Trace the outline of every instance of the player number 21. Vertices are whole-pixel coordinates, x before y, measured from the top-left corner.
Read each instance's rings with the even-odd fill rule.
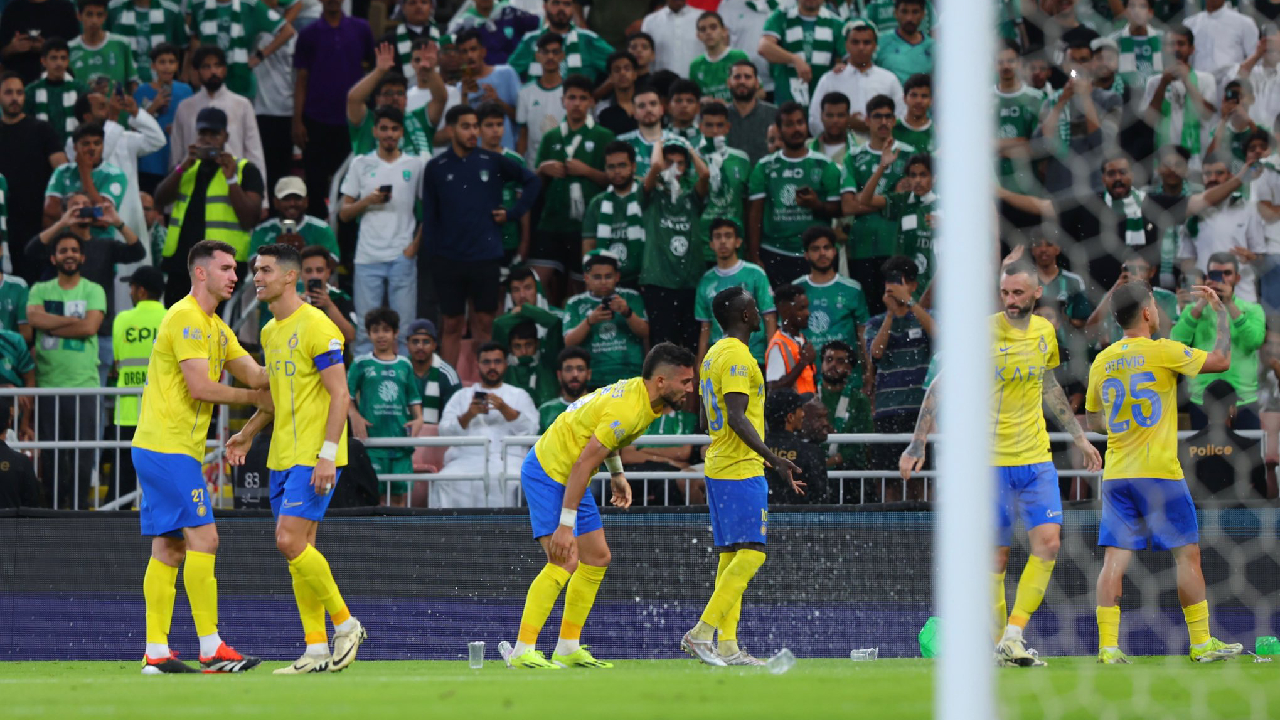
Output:
[[[723,428],[724,420],[723,415],[717,404],[712,379],[706,377],[702,382],[702,394],[709,427],[711,430],[718,431]]]
[[[1143,372],[1131,375],[1128,393],[1129,398],[1133,401],[1129,409],[1134,422],[1141,427],[1152,427],[1160,420],[1162,413],[1162,403],[1157,391],[1146,386],[1156,383],[1154,372]],[[1109,428],[1112,433],[1123,433],[1129,428],[1129,420],[1117,421],[1118,416],[1126,401],[1126,389],[1124,383],[1116,378],[1109,378],[1103,382],[1101,390],[1103,403],[1110,407]],[[1143,401],[1149,403],[1150,413],[1145,413],[1139,403]]]

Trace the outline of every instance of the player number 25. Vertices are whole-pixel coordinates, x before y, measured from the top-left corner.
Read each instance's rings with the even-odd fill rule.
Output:
[[[1151,427],[1160,421],[1162,413],[1162,403],[1157,391],[1146,386],[1156,383],[1155,373],[1149,372],[1135,373],[1130,379],[1128,395],[1131,400],[1130,411],[1133,421],[1141,427]],[[1129,420],[1117,421],[1118,416],[1126,401],[1126,389],[1124,383],[1116,378],[1109,378],[1103,382],[1101,390],[1103,403],[1110,407],[1109,428],[1112,433],[1123,433],[1129,428]],[[1150,413],[1144,413],[1141,404],[1142,400],[1150,404]]]
[[[719,431],[723,427],[724,421],[723,415],[718,406],[712,381],[709,377],[702,381],[702,394],[709,426],[711,430]]]

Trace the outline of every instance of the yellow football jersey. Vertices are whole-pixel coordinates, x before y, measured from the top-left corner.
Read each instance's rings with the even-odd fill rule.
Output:
[[[575,401],[559,416],[535,444],[534,451],[541,466],[548,476],[561,484],[567,484],[570,471],[593,436],[611,451],[628,445],[645,432],[659,414],[653,410],[643,378],[633,377],[599,389]]]
[[[1197,376],[1208,354],[1169,339],[1125,338],[1110,345],[1098,355],[1091,367],[1086,402],[1087,412],[1102,412],[1108,424],[1108,445],[1102,479],[1148,478],[1178,480],[1184,478],[1177,454],[1177,420],[1176,375]]]
[[[180,365],[184,361],[198,358],[208,360],[208,377],[215,382],[219,381],[226,363],[247,354],[228,327],[216,314],[205,314],[193,296],[188,295],[168,309],[161,322],[149,362],[136,433],[131,444],[135,447],[161,453],[184,454],[202,461],[206,453],[206,438],[214,404],[195,401],[190,395]]]
[[[334,323],[322,311],[305,304],[287,318],[269,320],[261,333],[272,398],[275,407],[273,432],[267,464],[271,470],[286,470],[299,465],[313,467],[325,438],[325,430],[331,398],[321,379],[320,370],[342,362],[343,337]],[[335,462],[336,467],[344,467],[347,461],[347,429],[344,425]]]
[[[992,465],[997,466],[1019,466],[1051,461],[1048,435],[1042,407],[1043,377],[1059,365],[1059,354],[1055,330],[1050,322],[1033,314],[1026,330],[1019,330],[1009,323],[1004,313],[997,313],[991,317],[991,329],[994,373],[992,391],[992,420],[993,432]]]
[[[705,477],[720,480],[736,480],[764,476],[763,458],[748,447],[727,424],[727,405],[724,399],[727,393],[742,393],[748,397],[746,417],[763,441],[764,435],[764,417],[765,385],[763,375],[748,346],[737,339],[727,337],[720,340],[709,349],[702,364],[700,394],[711,439],[705,462]]]

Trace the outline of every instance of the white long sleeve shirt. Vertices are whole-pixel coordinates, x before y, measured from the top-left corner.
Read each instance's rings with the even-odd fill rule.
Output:
[[[509,497],[503,498],[496,483],[501,469],[505,466],[508,489],[518,487],[520,467],[529,448],[508,447],[504,456],[501,440],[507,437],[538,434],[539,415],[530,395],[523,389],[505,383],[496,388],[485,388],[478,384],[458,390],[450,399],[442,412],[438,431],[440,436],[488,437],[489,441],[489,475],[487,479],[482,476],[484,468],[484,448],[479,446],[452,446],[445,454],[443,472],[475,472],[478,483],[443,481],[432,484],[432,507],[503,506],[510,504]],[[491,409],[486,413],[475,416],[464,429],[458,418],[466,412],[476,391],[495,394],[519,413],[515,420],[508,422],[499,411]],[[487,493],[480,490],[487,484],[492,490]]]
[[[865,118],[867,101],[878,95],[887,95],[894,100],[896,115],[901,119],[907,112],[902,85],[895,74],[874,64],[864,72],[849,64],[839,73],[831,71],[822,76],[812,94],[813,101],[809,107],[809,125],[813,137],[819,137],[823,131],[821,101],[828,92],[841,92],[850,99],[849,115],[860,114]]]
[[[703,12],[686,4],[678,13],[673,13],[669,7],[664,7],[644,18],[641,29],[653,37],[655,44],[652,71],[668,70],[681,77],[688,77],[692,61],[704,52],[705,48],[697,37],[697,20]]]
[[[207,107],[217,107],[226,113],[228,120],[228,138],[224,150],[235,157],[248,159],[266,176],[265,156],[253,106],[249,100],[229,90],[225,86],[212,96],[201,88],[178,106],[172,127],[170,168],[175,167],[187,157],[189,145],[194,144],[198,136],[195,125],[198,112]],[[269,196],[269,192],[264,194],[264,203]]]
[[[1195,49],[1191,59],[1191,65],[1195,70],[1212,73],[1221,78],[1226,69],[1247,59],[1256,49],[1259,38],[1259,31],[1254,20],[1230,7],[1225,6],[1214,12],[1202,11],[1186,19],[1185,24],[1193,33]],[[1216,102],[1216,98],[1209,101]]]

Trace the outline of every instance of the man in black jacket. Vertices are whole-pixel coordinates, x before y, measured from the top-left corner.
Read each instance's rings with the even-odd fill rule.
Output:
[[[795,463],[799,467],[806,486],[805,495],[797,494],[791,487],[773,468],[767,466],[765,472],[770,488],[770,502],[781,504],[824,503],[827,492],[825,457],[822,447],[809,441],[801,435],[807,413],[815,407],[809,404],[814,397],[812,393],[798,393],[786,388],[770,392],[766,401],[765,411],[767,430],[765,444],[778,456]]]
[[[1216,380],[1205,387],[1203,407],[1209,418],[1207,426],[1188,438],[1179,447],[1180,463],[1185,470],[1190,490],[1194,499],[1245,500],[1277,497],[1276,476],[1265,468],[1259,442],[1239,436],[1232,427],[1235,416],[1237,399],[1235,388],[1226,380]]]

